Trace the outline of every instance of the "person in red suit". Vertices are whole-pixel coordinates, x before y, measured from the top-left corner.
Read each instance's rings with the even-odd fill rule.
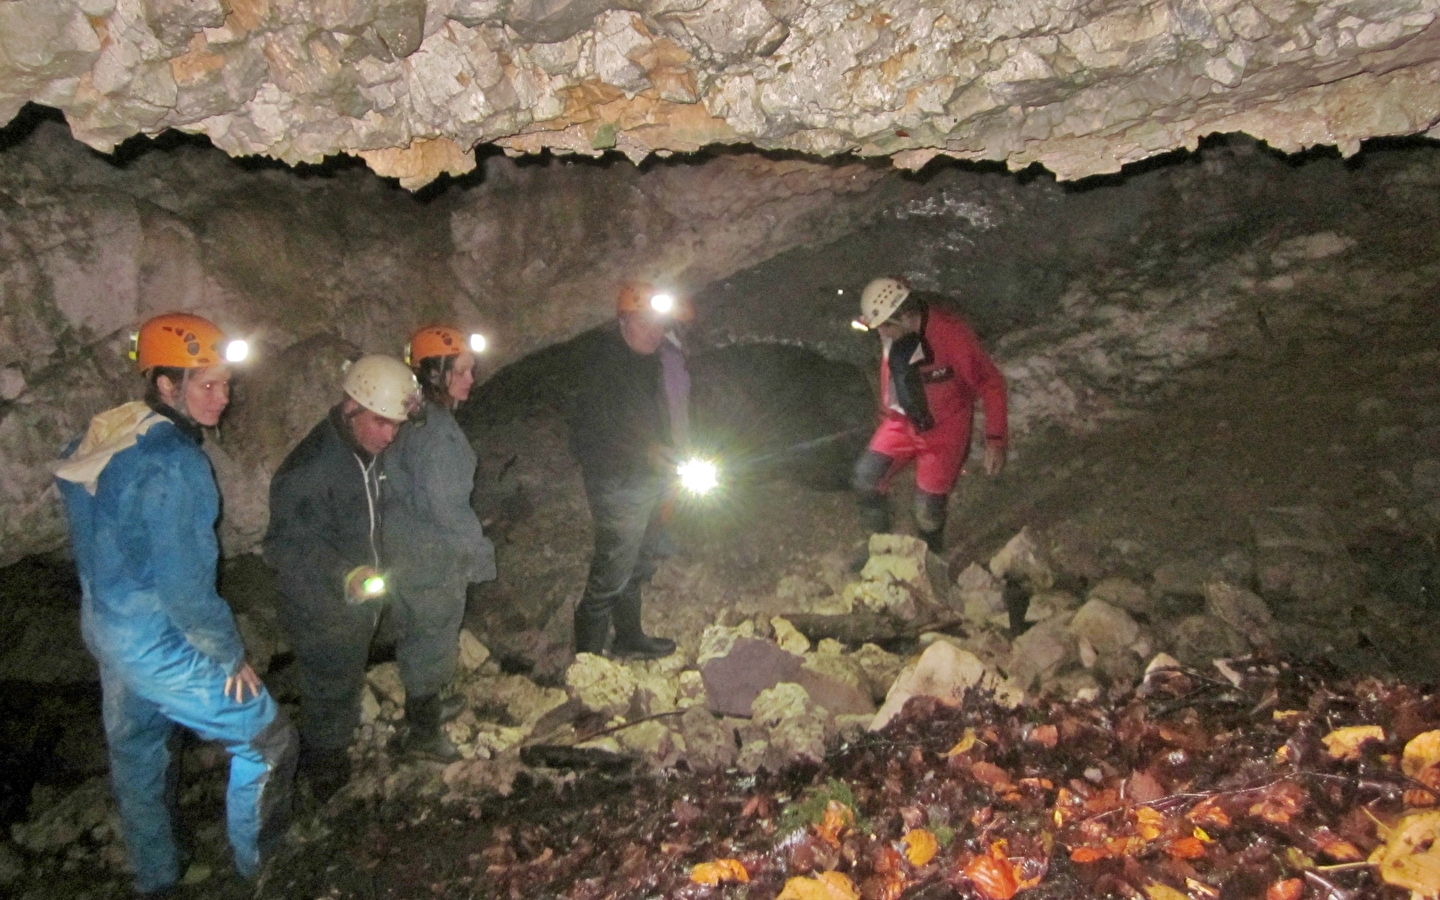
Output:
[[[973,330],[954,314],[926,303],[900,279],[876,278],[863,289],[858,327],[878,331],[882,341],[880,424],[856,465],[852,484],[858,495],[862,526],[873,532],[889,532],[891,525],[886,490],[894,473],[913,461],[915,465],[915,519],[918,533],[934,553],[942,551],[948,499],[970,451],[973,412],[977,398],[983,407],[985,422],[984,472],[997,476],[1005,466],[1007,441],[1007,397],[1004,376],[982,348]]]

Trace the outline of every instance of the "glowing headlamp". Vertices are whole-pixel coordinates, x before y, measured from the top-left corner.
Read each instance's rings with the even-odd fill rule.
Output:
[[[650,298],[649,303],[652,310],[657,313],[663,315],[668,315],[675,310],[676,303],[674,295],[666,293],[657,293]]]
[[[850,324],[853,329],[863,332],[867,332],[871,329],[865,322],[858,318],[851,320]]]
[[[487,341],[484,335],[477,333],[469,334],[468,345],[471,352],[476,354],[484,352],[487,346]]]
[[[361,585],[365,598],[373,598],[382,595],[386,589],[386,581],[383,576],[376,574],[368,577],[364,579]]]
[[[249,355],[250,349],[247,341],[238,339],[227,342],[224,348],[224,356],[227,362],[236,363],[245,361]]]
[[[716,488],[719,482],[717,465],[713,461],[700,458],[691,458],[681,462],[677,467],[677,475],[681,487],[689,493],[699,496],[707,494]]]

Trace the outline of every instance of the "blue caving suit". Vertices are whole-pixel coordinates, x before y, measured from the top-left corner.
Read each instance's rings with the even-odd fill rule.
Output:
[[[382,457],[385,475],[383,528],[385,556],[391,563],[390,582],[398,633],[396,652],[407,699],[434,695],[448,684],[456,669],[459,630],[464,616],[467,584],[493,580],[496,576],[494,545],[486,536],[470,502],[477,463],[476,454],[449,409],[427,401],[423,414],[404,424]]]
[[[238,703],[224,694],[225,681],[244,666],[244,649],[230,609],[216,591],[219,496],[208,459],[199,447],[199,427],[166,409],[164,415],[136,402],[100,415],[57,469],[57,482],[65,505],[82,592],[82,634],[99,664],[111,775],[138,892],[153,893],[175,885],[180,875],[174,813],[168,798],[169,740],[178,724],[205,739],[222,743],[231,755],[226,824],[237,871],[246,878],[256,874],[262,851],[283,832],[289,809],[290,782],[295,762],[295,732],[266,689]]]

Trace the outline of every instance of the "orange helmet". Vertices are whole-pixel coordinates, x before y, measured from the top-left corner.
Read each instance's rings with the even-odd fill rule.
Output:
[[[227,342],[224,335],[216,325],[202,317],[181,313],[171,313],[154,317],[146,321],[132,337],[131,358],[136,360],[141,372],[157,366],[184,368],[203,368],[241,359],[244,355],[244,341]]]
[[[405,358],[408,365],[414,367],[423,359],[437,357],[457,356],[466,351],[477,353],[483,352],[486,346],[486,340],[483,335],[475,334],[465,335],[457,329],[446,326],[426,326],[415,332],[406,348]]]
[[[617,298],[617,313],[622,315],[642,312],[662,318],[668,318],[682,322],[692,321],[695,316],[695,309],[689,298],[658,289],[650,283],[641,281],[626,282],[622,287]]]

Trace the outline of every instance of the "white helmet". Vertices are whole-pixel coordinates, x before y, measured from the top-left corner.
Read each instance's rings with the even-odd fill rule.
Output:
[[[873,280],[866,285],[861,296],[861,316],[859,321],[868,328],[873,328],[889,319],[909,295],[911,289],[903,282],[894,278],[882,277]]]
[[[406,419],[418,402],[419,386],[411,370],[401,360],[381,355],[367,355],[353,362],[346,370],[343,383],[343,392],[365,408],[384,418],[397,421]]]

